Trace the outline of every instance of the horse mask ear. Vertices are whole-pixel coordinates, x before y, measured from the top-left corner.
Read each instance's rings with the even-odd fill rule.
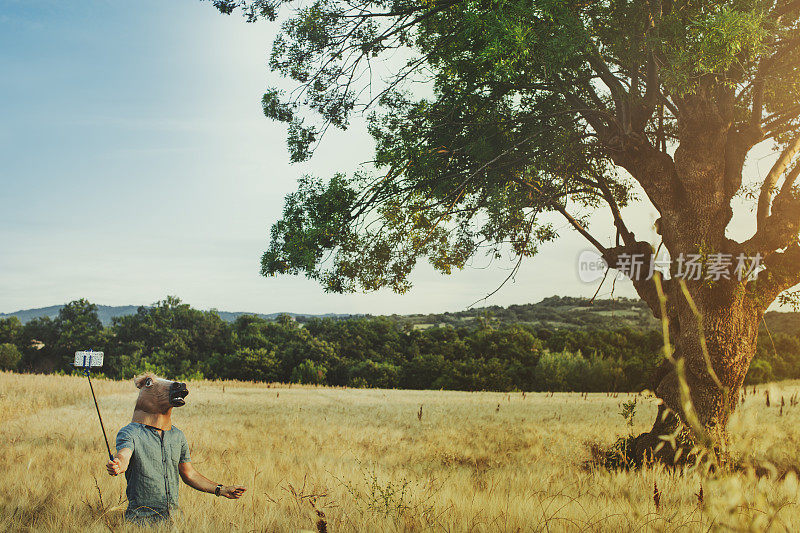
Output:
[[[144,387],[151,387],[153,384],[153,380],[151,376],[145,375],[134,378],[135,385],[138,389],[142,389]]]

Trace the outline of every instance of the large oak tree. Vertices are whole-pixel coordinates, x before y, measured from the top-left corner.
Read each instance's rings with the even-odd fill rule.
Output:
[[[687,280],[684,293],[675,270],[663,282],[663,298],[655,279],[635,278],[632,284],[657,317],[667,318],[675,362],[655,388],[665,407],[713,438],[721,438],[754,353],[759,323],[767,306],[800,282],[800,194],[795,183],[800,172],[800,0],[395,0],[318,0],[299,3],[286,0],[216,0],[213,4],[225,14],[241,8],[249,21],[283,19],[269,62],[270,68],[296,83],[295,91],[268,90],[262,99],[266,116],[286,123],[292,161],[306,160],[329,126],[346,129],[353,113],[366,113],[375,143],[374,172],[360,171],[323,180],[304,177],[297,191],[287,197],[283,218],[273,225],[270,244],[262,260],[262,274],[305,273],[331,291],[372,290],[387,286],[402,292],[409,287],[408,276],[418,259],[425,258],[446,274],[488,245],[498,253],[508,246],[519,259],[534,255],[539,245],[558,236],[541,214],[558,212],[614,266],[622,254],[641,254],[650,262],[656,251],[632,232],[621,214],[637,184],[660,215],[657,225],[662,245],[672,258],[693,254],[762,255],[764,270],[754,279]],[[726,233],[732,217],[732,200],[743,193],[756,200],[754,235],[740,243]],[[758,184],[743,180],[744,162],[756,145],[775,147],[774,165]],[[604,245],[579,211],[608,209],[615,224],[616,244]],[[653,431],[636,441],[639,449],[649,448],[678,421],[660,412]],[[424,87],[431,95],[422,98],[414,87]],[[702,317],[701,336],[693,303]],[[387,64],[396,67],[381,77]]]

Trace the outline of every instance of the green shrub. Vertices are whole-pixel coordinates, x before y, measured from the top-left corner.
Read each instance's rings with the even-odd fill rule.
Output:
[[[306,359],[293,369],[291,376],[291,381],[296,383],[307,384],[324,384],[327,371],[326,367],[320,363],[316,363],[308,359]]]
[[[14,344],[8,343],[0,344],[0,370],[15,370],[20,362],[22,356],[18,348]]]

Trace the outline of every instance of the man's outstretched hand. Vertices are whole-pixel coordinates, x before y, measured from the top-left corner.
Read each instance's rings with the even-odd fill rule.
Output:
[[[218,486],[219,488],[219,495],[231,499],[239,499],[247,489],[242,486],[220,486],[207,478],[194,469],[190,461],[179,463],[179,473],[181,477],[186,484],[199,491],[214,494]]]
[[[230,499],[238,499],[243,495],[246,490],[246,488],[242,486],[223,486],[220,490],[220,495]]]

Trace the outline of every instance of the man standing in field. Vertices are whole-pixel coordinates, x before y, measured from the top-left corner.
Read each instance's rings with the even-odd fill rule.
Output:
[[[183,432],[171,423],[172,407],[183,407],[188,390],[184,383],[169,381],[148,373],[138,377],[134,381],[140,391],[135,408],[132,422],[118,431],[116,442],[117,455],[106,464],[109,475],[117,475],[124,472],[127,483],[126,493],[129,504],[124,516],[126,520],[145,525],[169,519],[171,514],[178,509],[178,476],[193,489],[236,500],[247,490],[242,486],[225,486],[212,482],[194,469],[190,462],[188,444]]]

